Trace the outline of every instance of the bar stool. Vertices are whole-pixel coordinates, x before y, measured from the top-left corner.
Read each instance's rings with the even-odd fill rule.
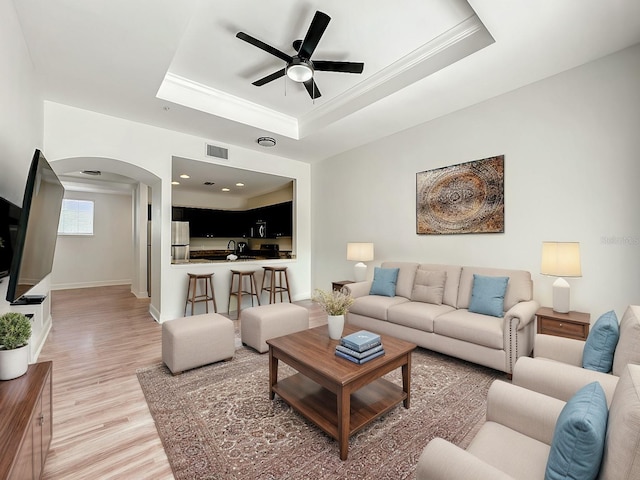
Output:
[[[188,304],[191,303],[191,315],[193,315],[195,302],[205,302],[205,308],[207,314],[208,312],[208,302],[212,300],[214,308],[214,312],[217,313],[217,306],[215,298],[215,294],[213,284],[213,273],[209,274],[196,274],[188,273],[188,287],[184,314],[186,317]],[[198,280],[204,281],[204,293],[199,295],[197,293]]]
[[[250,295],[252,306],[254,305],[253,298],[255,296],[259,305],[261,304],[255,279],[255,271],[247,271],[231,270],[232,277],[231,277],[229,297],[229,312],[230,314],[231,300],[231,296],[236,296],[237,302],[237,318],[240,318],[242,299],[242,294]],[[243,290],[244,286],[244,280],[247,279],[249,283],[249,290]],[[237,285],[234,291],[234,281],[237,277]]]
[[[263,266],[264,271],[261,288],[261,295],[265,289],[269,292],[269,303],[276,303],[276,294],[280,293],[280,302],[283,302],[283,291],[287,294],[289,303],[292,303],[287,273],[287,267],[281,267]],[[268,273],[270,273],[270,278],[269,285],[265,286],[265,281]],[[283,279],[283,273],[284,275],[284,282]]]

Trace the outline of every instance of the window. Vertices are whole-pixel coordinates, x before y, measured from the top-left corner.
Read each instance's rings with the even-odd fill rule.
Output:
[[[93,235],[94,201],[81,200],[63,199],[59,225],[58,230],[58,235]]]

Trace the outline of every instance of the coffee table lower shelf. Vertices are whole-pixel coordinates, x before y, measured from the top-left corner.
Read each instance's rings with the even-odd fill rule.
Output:
[[[273,387],[273,391],[281,397],[284,401],[334,439],[339,440],[337,405],[337,395],[303,375],[298,373],[278,381]],[[381,378],[351,393],[350,408],[349,436],[358,431],[374,420],[387,412],[406,399],[407,395],[400,386]]]

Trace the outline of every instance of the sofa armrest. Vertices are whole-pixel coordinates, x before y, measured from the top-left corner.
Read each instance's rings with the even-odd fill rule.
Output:
[[[542,358],[521,357],[515,364],[512,381],[515,385],[547,395],[567,402],[580,388],[594,381],[598,381],[604,390],[608,405],[610,406],[619,377],[574,366]]]
[[[581,340],[542,334],[536,334],[534,342],[534,357],[542,357],[578,367],[582,367],[583,353],[585,342]]]
[[[526,326],[532,322],[535,317],[535,314],[539,307],[539,303],[534,300],[526,301],[519,302],[506,312],[504,317],[507,325],[510,324],[512,319],[516,318],[519,320],[517,329],[521,330]]]
[[[452,444],[441,438],[435,438],[427,444],[419,458],[416,471],[416,480],[451,480],[455,479],[468,480],[513,480],[513,478],[466,451]]]
[[[487,411],[486,420],[500,424],[524,435],[550,445],[558,417],[566,402],[502,381],[496,380],[490,387],[487,397]]]
[[[343,287],[344,288],[351,293],[352,297],[356,298],[364,296],[369,295],[370,290],[373,282],[371,281],[362,281],[364,282],[359,282],[348,284]]]

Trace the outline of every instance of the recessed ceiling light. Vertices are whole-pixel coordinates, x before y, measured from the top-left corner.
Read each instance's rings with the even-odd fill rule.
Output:
[[[272,147],[276,145],[276,141],[274,138],[270,137],[260,137],[257,139],[257,143],[261,146],[266,147]]]
[[[230,189],[225,187],[225,188],[220,189],[224,192],[229,192],[230,190]]]
[[[239,182],[235,184],[237,185],[235,186],[242,187],[246,184]]]
[[[191,178],[190,177],[190,176],[186,174],[182,174],[181,173],[180,178],[187,179]]]
[[[178,185],[181,183],[177,181],[172,181],[171,184],[174,185]]]

